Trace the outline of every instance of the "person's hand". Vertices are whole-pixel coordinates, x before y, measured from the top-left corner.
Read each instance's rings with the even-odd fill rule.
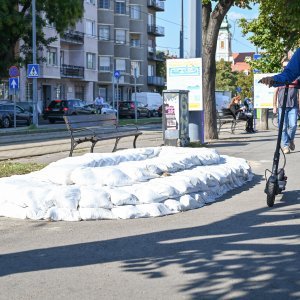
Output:
[[[277,114],[278,110],[278,108],[277,107],[273,107],[273,114]]]
[[[270,86],[268,87],[272,87],[274,83],[274,78],[272,77],[265,77],[263,78],[257,82],[260,83]]]

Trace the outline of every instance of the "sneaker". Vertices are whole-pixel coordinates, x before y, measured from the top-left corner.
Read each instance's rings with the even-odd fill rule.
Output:
[[[294,151],[295,149],[295,147],[294,140],[291,140],[289,146],[290,150]]]
[[[286,146],[286,147],[283,148],[283,153],[285,154],[289,154],[290,152],[290,148]]]

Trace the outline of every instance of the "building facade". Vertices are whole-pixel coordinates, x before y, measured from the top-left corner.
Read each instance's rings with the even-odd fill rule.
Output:
[[[232,50],[231,48],[232,38],[230,30],[230,25],[228,22],[227,17],[226,15],[221,25],[218,36],[216,52],[216,61],[220,61],[222,59],[227,62],[232,61]]]
[[[156,14],[164,10],[164,1],[150,0],[84,0],[84,17],[74,28],[67,30],[59,36],[54,28],[50,25],[45,28],[46,37],[57,37],[56,41],[48,48],[38,53],[38,57],[44,57],[45,61],[40,63],[40,76],[38,80],[38,106],[41,110],[47,106],[52,99],[65,99],[78,98],[90,102],[99,94],[108,102],[113,102],[118,96],[118,100],[131,100],[131,94],[135,91],[155,92],[157,87],[165,85],[165,79],[156,75],[156,63],[163,60],[156,54],[156,38],[164,35],[164,28],[157,25]],[[25,101],[32,100],[32,80],[26,78],[26,68],[21,71],[20,100]],[[117,73],[120,77],[116,78]]]

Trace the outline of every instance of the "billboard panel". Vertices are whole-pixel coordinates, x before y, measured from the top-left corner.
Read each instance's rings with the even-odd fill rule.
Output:
[[[202,58],[193,58],[189,59],[167,59],[167,90],[189,90],[189,111],[194,111],[203,110],[202,91]]]
[[[264,84],[258,83],[258,81],[264,77],[272,76],[276,74],[272,73],[267,73],[265,74],[254,74],[254,108],[273,108],[273,97],[275,88],[273,87],[270,88]]]

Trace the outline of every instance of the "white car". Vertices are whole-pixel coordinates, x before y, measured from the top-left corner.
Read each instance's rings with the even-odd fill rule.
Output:
[[[117,110],[112,107],[112,106],[107,103],[103,103],[101,110],[101,114],[115,114],[115,115],[117,114]]]

